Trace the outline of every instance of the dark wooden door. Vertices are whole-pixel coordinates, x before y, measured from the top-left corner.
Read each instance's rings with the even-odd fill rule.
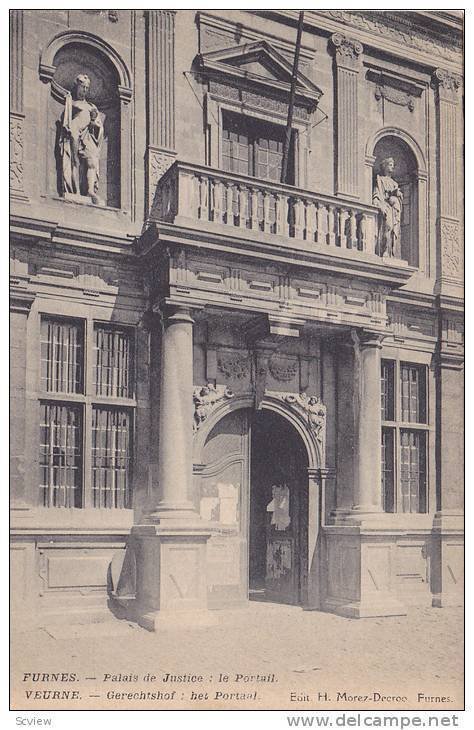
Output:
[[[305,477],[306,456],[299,438],[290,425],[281,417],[266,411],[255,414],[252,422],[251,455],[251,482],[249,552],[250,598],[296,604],[300,602],[301,588],[302,548],[306,533],[304,522],[304,503],[302,493]]]

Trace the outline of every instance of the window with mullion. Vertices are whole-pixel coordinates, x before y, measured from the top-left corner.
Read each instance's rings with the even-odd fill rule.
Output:
[[[90,506],[98,508],[127,508],[131,506],[131,489],[130,476],[133,412],[133,338],[130,330],[124,327],[98,323],[93,326],[90,354],[86,361],[84,342],[85,323],[48,316],[41,319],[41,373],[39,481],[40,504],[45,507],[81,508]],[[93,404],[93,398],[107,398],[111,405]],[[121,406],[120,399],[131,401],[126,409]],[[49,398],[48,393],[55,394],[55,399]],[[93,432],[84,431],[85,426]]]
[[[422,513],[427,511],[427,431],[421,427],[427,423],[427,409],[426,398],[427,376],[425,367],[407,363],[398,364],[394,361],[383,360],[381,367],[381,399],[382,433],[381,458],[382,466],[382,495],[384,511],[389,512]],[[410,429],[406,424],[414,424]],[[397,378],[398,388],[394,387]]]
[[[82,507],[82,465],[83,459],[82,436],[82,406],[45,402],[40,404],[40,504],[45,507]]]
[[[117,508],[130,507],[130,477],[129,472],[131,457],[130,453],[131,435],[131,418],[130,411],[112,408],[106,408],[94,406],[92,413],[92,503],[94,507]]]
[[[41,390],[45,392],[70,394],[71,393],[83,393],[83,358],[84,354],[83,339],[83,328],[81,324],[74,321],[56,320],[48,317],[41,320]]]
[[[128,398],[132,397],[131,386],[131,337],[129,332],[106,325],[96,325],[94,329],[94,350],[95,358],[94,363],[93,380],[95,391],[95,395],[109,397]]]

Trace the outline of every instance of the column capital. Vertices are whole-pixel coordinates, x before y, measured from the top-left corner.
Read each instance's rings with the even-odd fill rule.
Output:
[[[381,349],[383,341],[386,336],[384,333],[373,331],[353,328],[351,331],[351,336],[354,346],[361,349],[372,348]]]
[[[335,60],[337,65],[353,69],[359,69],[362,54],[364,49],[362,43],[359,41],[348,37],[340,33],[334,33],[330,38]]]
[[[458,96],[457,92],[462,85],[463,80],[461,75],[438,67],[434,72],[432,76],[432,81],[433,85],[438,91],[440,99],[455,102],[458,100]]]
[[[180,323],[185,323],[194,324],[194,320],[191,314],[191,310],[189,306],[174,305],[168,304],[162,304],[157,312],[160,316],[164,326]]]

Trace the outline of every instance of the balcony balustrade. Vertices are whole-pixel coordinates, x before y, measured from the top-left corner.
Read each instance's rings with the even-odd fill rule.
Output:
[[[330,252],[346,251],[350,255],[358,256],[358,252],[375,255],[378,210],[374,206],[355,203],[277,183],[177,161],[159,181],[150,218],[152,222],[169,222],[200,227],[240,235],[245,231],[248,238],[268,240],[267,236],[277,244],[283,239],[294,239],[305,243],[305,248],[326,249]]]

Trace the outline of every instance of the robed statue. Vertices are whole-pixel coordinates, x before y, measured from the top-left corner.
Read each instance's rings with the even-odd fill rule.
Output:
[[[395,166],[394,160],[391,156],[381,161],[381,174],[377,174],[373,194],[373,204],[379,208],[378,249],[380,255],[387,257],[400,257],[400,250],[401,218],[403,198],[403,194],[397,182],[392,176]]]
[[[99,205],[105,205],[99,196],[99,167],[100,153],[104,137],[104,129],[97,107],[86,99],[87,94],[90,87],[90,80],[88,76],[80,73],[75,80],[72,92],[66,92],[65,106],[60,133],[60,140],[59,144],[61,161],[62,185],[64,195],[89,196],[92,202]]]

